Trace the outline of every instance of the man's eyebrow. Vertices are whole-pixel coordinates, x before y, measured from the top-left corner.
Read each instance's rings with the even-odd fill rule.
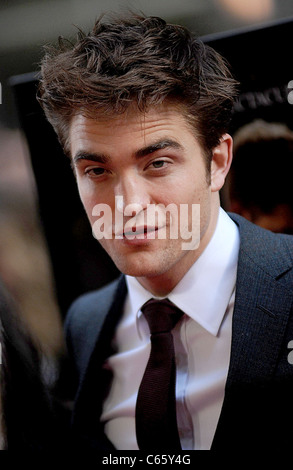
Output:
[[[83,160],[88,160],[93,161],[98,163],[102,163],[104,164],[108,163],[110,159],[109,158],[107,155],[98,153],[92,152],[79,151],[73,158],[73,164],[76,164],[78,161]]]
[[[163,139],[165,140],[160,140],[138,150],[134,154],[135,158],[140,158],[148,155],[162,149],[169,148],[182,149],[182,147],[177,141],[170,139]],[[90,152],[80,150],[75,155],[72,160],[73,165],[76,165],[78,161],[82,160],[86,160],[93,161],[97,163],[108,164],[111,158],[107,155],[102,153]]]
[[[149,145],[147,147],[140,149],[134,153],[136,158],[140,158],[146,156],[159,150],[161,150],[167,148],[180,149],[184,148],[176,141],[171,139],[164,139]]]

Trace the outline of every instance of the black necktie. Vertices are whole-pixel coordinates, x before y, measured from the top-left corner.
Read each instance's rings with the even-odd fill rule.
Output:
[[[149,325],[151,336],[151,352],[141,384],[138,393],[136,408],[136,432],[138,445],[140,450],[180,450],[181,448],[177,425],[176,414],[176,400],[175,393],[176,371],[174,348],[172,335],[171,331],[175,326],[179,319],[184,313],[167,299],[159,301],[151,299],[141,309]]]

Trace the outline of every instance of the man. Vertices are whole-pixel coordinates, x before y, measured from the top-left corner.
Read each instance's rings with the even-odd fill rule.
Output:
[[[224,183],[232,158],[232,139],[227,133],[235,91],[235,83],[223,59],[182,27],[167,24],[160,18],[131,16],[105,22],[98,20],[89,35],[80,34],[76,45],[61,44],[60,49],[49,52],[43,60],[39,99],[72,163],[80,196],[96,236],[123,274],[118,280],[102,289],[79,298],[68,312],[66,327],[69,351],[74,360],[79,377],[79,384],[73,416],[73,432],[77,446],[102,450],[131,449],[164,450],[169,447],[173,449],[256,449],[269,446],[276,448],[288,445],[291,417],[292,366],[288,360],[288,343],[293,337],[290,313],[293,295],[292,282],[292,238],[265,231],[236,216],[229,217],[220,207],[219,192]],[[165,315],[165,307],[178,312],[177,323],[164,332],[152,333]],[[149,321],[150,298],[169,300],[156,305],[158,315]],[[159,359],[152,360],[155,349],[166,343]],[[144,380],[153,373],[153,361],[160,370],[155,379]],[[176,365],[176,391],[172,390],[174,374],[174,349]],[[159,368],[169,361],[170,377],[165,380],[167,367]],[[154,345],[156,333],[163,339]],[[149,217],[150,207],[158,210]]]

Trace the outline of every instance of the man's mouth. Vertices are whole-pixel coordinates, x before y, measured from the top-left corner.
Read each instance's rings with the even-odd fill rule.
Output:
[[[142,226],[140,227],[132,227],[132,229],[131,230],[123,231],[123,237],[127,238],[131,237],[131,238],[144,235],[145,236],[149,235],[148,234],[156,232],[158,229],[158,227],[148,226]]]

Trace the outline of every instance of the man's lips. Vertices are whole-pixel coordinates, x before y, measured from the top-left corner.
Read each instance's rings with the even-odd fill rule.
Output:
[[[131,230],[123,231],[125,230],[120,231],[117,233],[115,233],[116,237],[121,239],[123,238],[134,237],[143,235],[147,235],[151,233],[153,233],[159,230],[159,227],[149,226],[137,226],[139,227],[134,227],[133,226]]]

